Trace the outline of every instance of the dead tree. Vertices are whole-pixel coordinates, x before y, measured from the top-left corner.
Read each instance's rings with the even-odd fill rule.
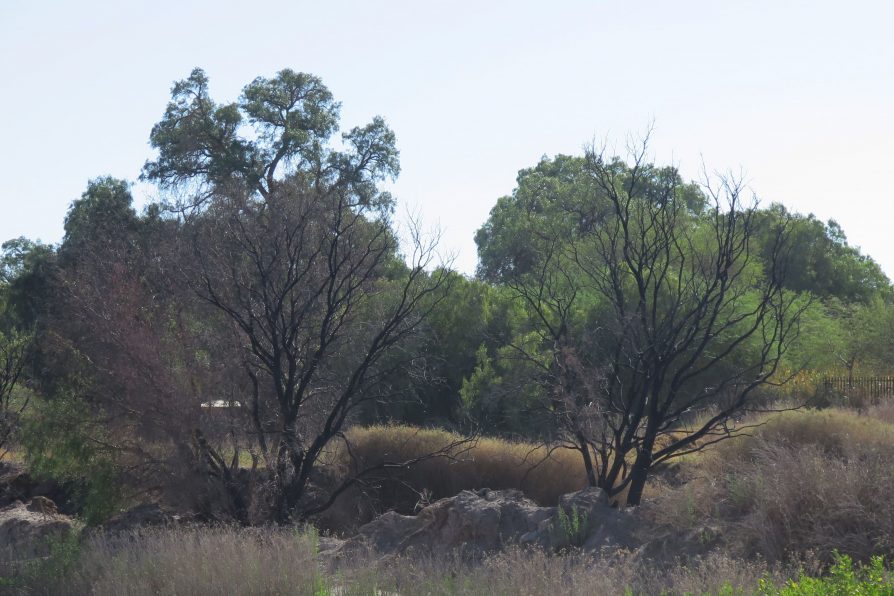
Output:
[[[338,128],[340,106],[318,77],[285,69],[270,79],[260,77],[249,83],[236,103],[218,104],[210,97],[206,73],[196,68],[186,80],[175,83],[165,115],[149,137],[159,156],[144,166],[143,177],[179,194],[173,204],[194,242],[180,265],[190,286],[229,323],[249,390],[243,402],[251,436],[273,479],[276,515],[282,519],[314,509],[307,499],[307,485],[321,457],[361,403],[389,397],[383,380],[400,359],[388,358],[436,305],[449,279],[445,272],[427,273],[434,265],[434,246],[415,234],[408,265],[402,261],[390,220],[393,200],[378,184],[399,174],[399,163],[394,134],[380,117],[342,134],[336,148],[331,141]]]
[[[261,200],[243,194],[219,199],[214,209],[200,216],[193,224],[196,269],[191,274],[197,293],[229,320],[243,355],[243,369],[252,389],[244,400],[250,435],[274,480],[274,509],[281,520],[319,508],[304,498],[313,470],[360,406],[369,400],[386,399],[389,389],[382,382],[399,363],[385,357],[411,334],[442,297],[448,277],[446,272],[427,273],[433,262],[433,245],[417,240],[408,266],[398,259],[395,237],[384,214],[340,188],[326,190],[294,180],[279,184],[273,194]]]
[[[510,284],[536,314],[550,359],[539,359],[550,412],[555,416],[564,444],[581,452],[590,482],[616,497],[625,492],[627,504],[639,505],[649,473],[671,460],[737,434],[730,422],[749,408],[759,388],[773,381],[790,340],[794,337],[807,300],[784,289],[790,230],[784,221],[773,231],[767,263],[762,262],[757,242],[756,201],[745,202],[743,185],[729,177],[705,183],[705,207],[682,201],[680,176],[674,168],[657,168],[645,161],[646,141],[631,154],[631,163],[606,159],[604,152],[593,148],[585,155],[594,196],[587,223],[573,237],[552,243],[538,270]],[[579,204],[571,215],[582,217]]]

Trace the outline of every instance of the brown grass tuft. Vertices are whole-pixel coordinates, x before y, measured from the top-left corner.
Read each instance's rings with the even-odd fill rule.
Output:
[[[864,561],[874,554],[894,555],[894,508],[890,508],[890,495],[894,494],[894,426],[846,410],[833,409],[821,411],[791,412],[768,419],[765,425],[755,430],[753,436],[730,441],[685,463],[687,482],[675,487],[664,487],[646,509],[657,524],[694,536],[707,536],[709,540],[719,540],[733,553],[743,557],[758,554],[772,561],[805,556],[812,551],[823,563],[831,560],[834,549]]]

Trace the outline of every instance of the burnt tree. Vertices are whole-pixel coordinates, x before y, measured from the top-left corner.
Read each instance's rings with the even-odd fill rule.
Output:
[[[210,100],[205,74],[197,68],[187,80],[175,84],[166,115],[154,128],[150,140],[160,155],[144,167],[144,177],[180,194],[172,204],[184,228],[180,270],[197,295],[218,312],[232,336],[225,344],[236,349],[248,390],[239,401],[250,437],[272,478],[273,511],[278,518],[303,517],[330,500],[307,492],[313,471],[363,403],[391,397],[387,379],[404,361],[395,350],[439,302],[450,278],[445,269],[435,269],[434,245],[411,229],[409,255],[399,255],[400,244],[392,225],[393,200],[378,184],[400,171],[394,135],[381,118],[342,134],[338,150],[330,142],[337,128],[339,106],[318,78],[284,69],[272,79],[259,78],[245,87],[238,103],[220,105]],[[223,469],[223,459],[207,445],[209,459]]]
[[[580,451],[590,482],[632,505],[639,505],[649,473],[670,460],[740,433],[731,421],[750,408],[760,387],[774,382],[788,343],[796,334],[807,299],[784,289],[790,247],[788,225],[783,221],[773,229],[768,246],[757,246],[757,201],[744,199],[744,187],[731,177],[705,182],[703,204],[688,200],[676,168],[657,168],[646,161],[646,141],[632,151],[630,163],[606,158],[602,150],[590,149],[585,158],[593,195],[589,204],[575,203],[565,214],[581,221],[574,234],[544,242],[538,268],[508,283],[535,313],[549,358],[525,353],[538,360],[550,412],[556,418],[563,445]]]
[[[244,373],[250,381],[251,392],[241,401],[250,423],[249,432],[275,481],[276,510],[283,519],[299,508],[308,510],[314,504],[302,501],[314,467],[360,406],[370,400],[387,399],[389,388],[383,381],[401,359],[387,358],[396,346],[407,338],[437,303],[445,288],[446,274],[425,272],[433,264],[432,246],[418,243],[408,266],[396,258],[396,242],[387,221],[342,192],[322,193],[294,182],[282,183],[274,196],[260,202],[247,197],[219,202],[213,214],[205,214],[195,226],[196,292],[230,321],[236,343],[242,348]]]

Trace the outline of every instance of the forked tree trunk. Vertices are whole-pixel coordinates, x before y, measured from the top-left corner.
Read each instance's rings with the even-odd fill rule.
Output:
[[[598,481],[591,455],[589,443],[586,440],[582,433],[578,433],[578,442],[580,451],[582,456],[587,477],[588,485],[592,487],[598,486]]]

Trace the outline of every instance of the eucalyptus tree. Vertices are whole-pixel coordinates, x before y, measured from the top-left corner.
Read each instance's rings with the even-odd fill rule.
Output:
[[[273,508],[280,519],[305,516],[331,502],[333,494],[310,498],[307,487],[317,464],[363,404],[391,397],[385,380],[406,360],[393,355],[439,302],[451,278],[447,269],[435,269],[435,245],[411,229],[408,254],[402,256],[392,220],[393,198],[379,186],[400,172],[394,134],[380,117],[344,133],[333,143],[339,120],[339,105],[318,77],[285,69],[270,79],[258,78],[246,86],[238,102],[218,105],[209,96],[207,76],[198,68],[184,81],[175,83],[165,117],[153,128],[150,140],[159,156],[145,165],[143,177],[172,192],[185,229],[181,268],[192,290],[227,322],[249,392],[237,400],[258,454],[273,477]],[[221,469],[225,461],[209,449],[209,458]]]

